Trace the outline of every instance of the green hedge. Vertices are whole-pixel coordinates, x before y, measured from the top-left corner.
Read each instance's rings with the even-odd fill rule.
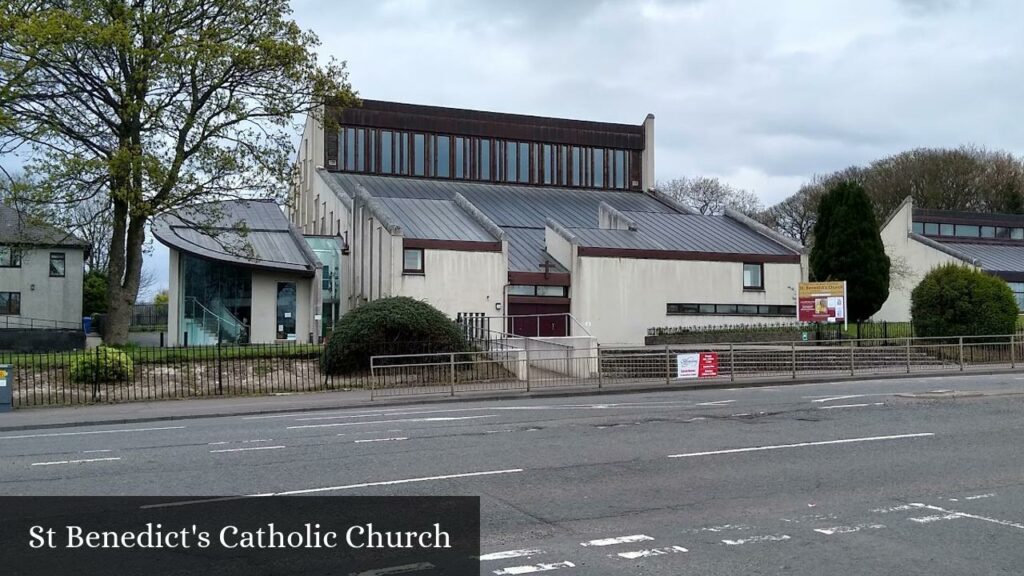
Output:
[[[321,358],[321,371],[331,374],[345,374],[369,369],[371,357],[377,355],[419,354],[461,352],[468,350],[468,343],[461,328],[443,313],[425,302],[406,297],[396,297],[376,300],[350,311],[336,323]]]
[[[75,357],[71,360],[69,371],[70,377],[73,382],[83,383],[121,381],[127,380],[133,374],[133,362],[129,355],[117,349],[106,347],[100,347]]]
[[[984,335],[1004,335],[1014,333],[1017,325],[1019,310],[1013,293],[1005,281],[994,276],[958,264],[948,264],[930,271],[912,292],[911,313],[916,336],[927,337]]]

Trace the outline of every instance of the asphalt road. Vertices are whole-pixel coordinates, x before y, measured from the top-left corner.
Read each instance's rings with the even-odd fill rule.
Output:
[[[913,574],[943,575],[1022,574],[1024,551],[1024,378],[1004,375],[900,380],[611,396],[514,400],[169,421],[143,424],[20,431],[0,434],[0,492],[9,495],[246,495],[250,494],[479,495],[482,499],[483,574],[747,574],[848,575]]]

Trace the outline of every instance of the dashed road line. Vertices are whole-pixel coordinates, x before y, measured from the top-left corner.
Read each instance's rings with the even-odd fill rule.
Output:
[[[967,501],[971,501],[980,499],[984,499],[994,497],[997,495],[994,493],[986,493],[988,494],[983,494],[964,497],[963,500]]]
[[[619,544],[655,540],[651,537],[643,534],[638,534],[632,535],[611,538],[599,539],[581,543],[581,546],[588,547],[601,547]]]
[[[252,447],[238,448],[222,449],[210,450],[210,453],[224,453],[248,451],[254,451],[273,450],[287,448],[283,445],[276,445],[274,446],[258,446]]]
[[[762,446],[720,450],[669,455],[668,458],[679,458],[729,454],[760,451],[828,445],[893,440],[928,437],[934,436],[934,433],[916,433],[907,434],[854,438],[836,440],[807,442],[789,444]]]
[[[663,555],[688,552],[687,548],[680,546],[670,546],[665,547],[618,553],[617,556],[626,559],[633,559],[654,557]]]
[[[838,409],[855,408],[873,406],[880,406],[885,404],[881,402],[876,403],[863,403],[855,404],[833,405],[823,406],[817,408],[820,410],[827,410]]]
[[[887,527],[882,524],[860,524],[853,526],[836,526],[828,528],[818,528],[813,530],[816,532],[827,535],[846,534],[855,533],[865,529],[882,529]]]
[[[82,451],[83,454],[98,453],[108,453],[113,451],[110,449],[96,449],[94,450],[86,450]]]
[[[354,443],[371,443],[376,442],[399,441],[408,440],[408,437],[390,437],[388,438],[365,439],[355,440]]]
[[[983,521],[1017,529],[1024,530],[1024,524],[977,515],[968,513],[945,509],[937,506],[927,505],[920,503],[911,503],[913,507],[934,511],[946,515],[955,515],[960,517],[973,519]]]
[[[48,466],[52,465],[75,464],[100,462],[117,461],[122,459],[118,457],[110,457],[106,458],[98,458],[86,459],[68,460],[41,462],[32,463],[31,466]]]
[[[950,513],[952,514],[937,515],[909,518],[910,521],[921,524],[925,524],[938,521],[960,519],[965,517],[956,513]]]
[[[549,571],[564,568],[572,568],[576,565],[569,561],[563,561],[552,563],[509,567],[493,571],[493,573],[499,576],[509,576]]]
[[[525,557],[530,557],[545,553],[539,549],[522,549],[520,550],[511,550],[495,552],[481,555],[479,559],[481,561],[489,561]]]
[[[755,536],[743,539],[723,539],[722,543],[732,546],[747,544],[751,543],[774,542],[790,540],[791,536],[783,534],[781,535],[769,535]]]
[[[478,416],[452,417],[437,417],[370,421],[321,424],[303,425],[289,426],[285,429],[302,429],[365,425],[404,422],[440,422],[457,421],[495,417],[498,415],[480,415]]]
[[[364,571],[353,576],[389,576],[423,571],[428,570],[432,570],[436,567],[428,562],[417,563]]]
[[[369,487],[397,485],[430,481],[510,474],[523,472],[525,469],[508,469],[506,470],[499,470],[443,475],[386,481],[371,482],[316,488],[285,491],[274,493],[255,494],[250,496],[254,497],[294,495],[347,490]]]

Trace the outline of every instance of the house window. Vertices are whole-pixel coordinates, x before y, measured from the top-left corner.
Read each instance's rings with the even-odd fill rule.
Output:
[[[20,292],[0,292],[0,315],[20,315]]]
[[[0,249],[0,267],[21,267],[22,257],[22,253],[19,248],[11,246],[2,246]]]
[[[759,263],[743,263],[743,290],[763,290],[763,264]]]
[[[912,229],[913,233],[918,234],[923,234],[924,232],[924,223],[920,222],[913,222]]]
[[[1008,282],[1009,286],[1013,292],[1020,310],[1024,310],[1024,282]]]
[[[65,253],[50,253],[49,268],[49,277],[65,277]]]
[[[568,288],[565,286],[537,286],[536,288],[538,296],[549,297],[560,297],[562,298],[567,297],[567,292]]]
[[[924,235],[930,235],[934,236],[939,234],[939,225],[936,223],[924,223]]]
[[[945,223],[939,225],[939,232],[941,236],[954,236],[954,224],[943,224]]]
[[[403,252],[403,273],[408,274],[424,274],[424,252],[422,248],[406,248]]]
[[[509,296],[536,296],[536,287],[533,285],[509,285],[507,292]]]

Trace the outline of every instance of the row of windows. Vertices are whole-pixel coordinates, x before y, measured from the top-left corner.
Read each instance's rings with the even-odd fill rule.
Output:
[[[338,167],[346,171],[487,181],[619,189],[630,188],[630,154],[624,150],[409,132],[364,128],[342,127],[339,132]]]
[[[0,267],[12,267],[19,268],[22,266],[23,252],[21,248],[10,246],[0,246]],[[65,253],[50,253],[49,268],[49,277],[65,277],[66,269]]]
[[[968,238],[988,238],[1001,239],[1024,240],[1024,228],[1018,227],[1011,227],[955,224],[927,222],[913,222],[913,232],[929,236],[942,236]]]
[[[552,297],[568,297],[568,286],[522,285],[509,285],[507,293],[511,296],[529,296]]]
[[[702,304],[680,303],[667,303],[667,315],[701,314],[730,315],[788,316],[796,316],[796,306],[790,305],[755,305],[733,304]]]

